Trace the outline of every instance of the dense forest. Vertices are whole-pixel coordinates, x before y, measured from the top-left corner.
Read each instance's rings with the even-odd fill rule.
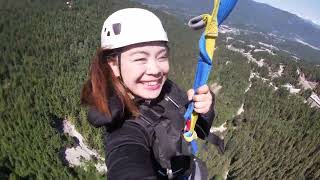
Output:
[[[228,129],[225,134],[226,149],[226,153],[222,156],[218,154],[216,149],[213,147],[207,152],[202,152],[201,157],[206,160],[210,170],[211,175],[218,177],[223,176],[224,172],[228,172],[228,179],[318,179],[320,176],[320,139],[320,114],[319,109],[313,108],[303,102],[304,96],[290,94],[286,88],[280,88],[276,90],[267,83],[263,82],[263,77],[259,78],[254,77],[249,82],[250,71],[258,73],[262,76],[265,74],[265,78],[270,78],[268,73],[264,73],[263,67],[259,68],[254,62],[247,63],[247,59],[241,56],[241,54],[224,49],[219,49],[218,68],[215,69],[214,80],[218,81],[222,88],[221,92],[217,96],[216,108],[217,110],[216,125],[220,125],[226,121]],[[289,75],[291,66],[300,67],[305,67],[293,61],[285,61],[278,58],[280,57],[272,57],[272,64],[285,64],[288,68],[284,72],[282,76],[284,82],[289,82],[293,77]],[[243,104],[244,111],[241,115],[236,115],[237,109]],[[251,83],[250,89],[246,93],[249,83]],[[209,152],[216,151],[214,156]],[[318,70],[312,74],[318,74]],[[276,78],[273,83],[276,84],[277,80]]]
[[[136,3],[127,1],[105,0],[74,0],[69,8],[64,0],[49,1],[43,0],[28,0],[18,1],[0,0],[0,50],[0,157],[0,179],[105,179],[104,175],[97,172],[90,161],[83,167],[70,168],[61,158],[61,151],[67,147],[73,147],[75,140],[61,132],[61,121],[68,118],[85,138],[88,145],[103,154],[102,136],[103,130],[94,128],[88,124],[86,117],[86,108],[80,106],[79,99],[81,88],[87,77],[90,60],[99,46],[101,26],[106,17],[116,10],[126,7],[146,7]],[[226,37],[222,34],[219,39],[214,70],[208,84],[216,82],[223,87],[217,96],[216,105],[217,114],[214,127],[226,122],[228,129],[225,133],[226,153],[220,156],[212,145],[207,151],[200,152],[200,157],[207,161],[211,177],[218,177],[228,172],[228,179],[320,179],[320,111],[304,103],[304,96],[293,95],[283,88],[275,90],[258,78],[249,79],[251,71],[258,71],[261,76],[268,77],[265,69],[258,67],[239,53],[227,49]],[[195,68],[197,53],[197,43],[200,33],[189,30],[183,21],[165,13],[152,9],[161,19],[169,34],[171,54],[171,67],[170,78],[177,82],[185,89],[191,87]],[[319,82],[320,71],[318,66],[301,62],[292,61],[285,53],[280,58],[266,54],[254,54],[269,60],[270,66],[276,71],[279,64],[284,64],[288,67],[283,80],[279,81],[279,85],[283,82],[295,83],[297,77],[292,72],[298,67],[305,73],[308,79]],[[236,115],[237,110],[244,103],[244,113]],[[250,83],[252,83],[250,90],[245,92]]]

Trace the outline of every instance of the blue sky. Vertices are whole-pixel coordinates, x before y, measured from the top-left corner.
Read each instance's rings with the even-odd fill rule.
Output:
[[[315,23],[319,24],[320,26],[320,0],[253,0],[255,1],[268,4],[274,7],[285,10],[289,12],[297,15],[304,18],[305,19],[311,20]]]

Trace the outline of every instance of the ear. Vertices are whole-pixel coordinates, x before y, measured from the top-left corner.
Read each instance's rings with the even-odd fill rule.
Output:
[[[108,63],[112,70],[115,76],[118,77],[120,76],[119,67],[118,58],[113,58],[109,60],[108,59]]]

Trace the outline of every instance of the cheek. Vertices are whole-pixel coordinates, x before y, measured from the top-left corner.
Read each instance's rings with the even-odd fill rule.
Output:
[[[167,62],[164,62],[160,64],[160,67],[163,73],[164,74],[168,74],[170,69],[168,60]]]
[[[126,84],[128,83],[129,84],[133,83],[142,76],[145,70],[144,66],[138,65],[134,63],[127,63],[121,67],[121,74],[123,79]]]

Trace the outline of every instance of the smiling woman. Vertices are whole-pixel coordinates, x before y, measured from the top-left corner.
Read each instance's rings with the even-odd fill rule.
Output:
[[[158,17],[149,11],[135,8],[130,8],[117,11],[107,18],[103,26],[101,34],[101,46],[91,63],[89,77],[83,88],[81,98],[82,104],[89,106],[88,120],[94,127],[105,127],[107,132],[105,137],[106,161],[108,169],[107,179],[182,179],[186,178],[193,179],[207,179],[207,171],[204,163],[192,155],[190,145],[183,139],[184,121],[183,115],[190,100],[194,100],[195,111],[200,114],[196,129],[199,138],[203,139],[208,135],[214,116],[213,96],[206,85],[199,88],[196,95],[192,89],[187,93],[183,91],[174,83],[168,79],[169,67],[169,61],[168,56],[169,52],[167,35]]]
[[[123,49],[123,51],[119,59],[123,59],[120,63],[116,60],[109,61],[109,64],[112,68],[116,76],[120,76],[122,80],[128,89],[136,96],[141,97],[145,99],[153,99],[159,96],[162,87],[167,78],[169,70],[168,53],[168,49],[165,42],[149,42],[147,43],[142,43],[131,45]]]

